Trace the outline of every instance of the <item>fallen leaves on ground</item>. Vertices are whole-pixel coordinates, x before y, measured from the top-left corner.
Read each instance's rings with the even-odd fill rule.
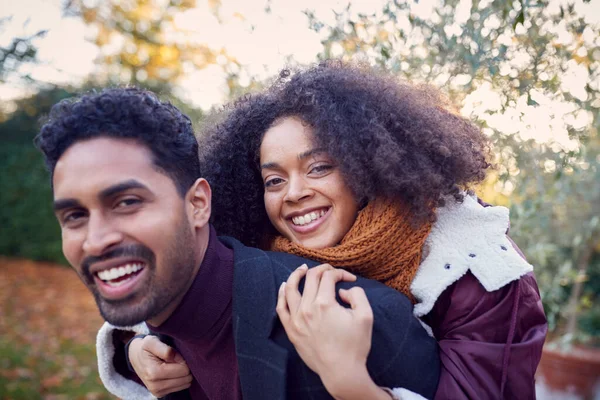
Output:
[[[0,257],[0,347],[0,400],[30,400],[41,399],[45,400],[78,399],[91,400],[114,399],[101,385],[97,371],[95,351],[95,334],[103,322],[92,296],[73,270],[63,266],[26,260],[16,260]]]

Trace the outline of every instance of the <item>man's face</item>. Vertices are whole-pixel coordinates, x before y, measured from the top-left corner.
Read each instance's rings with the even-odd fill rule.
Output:
[[[55,210],[61,228],[64,255],[94,296],[103,317],[112,324],[124,326],[154,319],[161,320],[160,316],[177,304],[189,286],[196,270],[197,256],[194,228],[184,200],[178,193],[174,182],[153,164],[151,150],[135,141],[102,137],[78,142],[67,149],[56,165],[53,178]]]

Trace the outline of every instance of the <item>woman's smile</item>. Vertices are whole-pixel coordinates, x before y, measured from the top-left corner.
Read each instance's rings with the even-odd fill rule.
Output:
[[[310,234],[318,230],[326,221],[330,214],[331,207],[320,207],[310,211],[295,213],[292,214],[293,216],[287,218],[290,223],[290,227],[299,234]]]

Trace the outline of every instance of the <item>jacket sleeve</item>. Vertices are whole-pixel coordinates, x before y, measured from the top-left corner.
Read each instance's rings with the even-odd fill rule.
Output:
[[[469,272],[446,289],[438,299],[433,309],[424,319],[431,327],[440,347],[441,373],[435,399],[535,399],[534,375],[541,356],[542,348],[547,331],[547,323],[536,282],[532,272],[496,291],[487,292],[474,276]]]
[[[420,322],[413,314],[413,307],[408,298],[397,291],[387,291],[383,298],[372,297],[366,292],[373,309],[374,320],[371,351],[367,360],[367,368],[374,382],[381,387],[393,388],[394,396],[401,399],[411,399],[433,398],[437,388],[440,372],[440,361],[438,345],[435,339],[429,335]]]
[[[96,345],[99,375],[105,387],[109,392],[122,399],[141,400],[152,400],[157,399],[148,390],[135,379],[134,374],[129,374],[124,351],[125,341],[120,338],[143,333],[148,334],[149,330],[144,323],[136,325],[132,327],[116,327],[106,322],[98,332],[97,337]]]

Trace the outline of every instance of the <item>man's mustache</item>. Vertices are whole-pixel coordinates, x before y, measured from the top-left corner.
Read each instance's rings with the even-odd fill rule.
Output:
[[[155,254],[147,247],[140,244],[136,244],[134,245],[130,245],[118,247],[107,251],[99,256],[89,256],[84,259],[82,263],[82,271],[86,277],[92,282],[93,278],[90,272],[91,266],[96,263],[105,261],[116,258],[133,258],[145,261],[148,266],[153,266],[155,262]]]

